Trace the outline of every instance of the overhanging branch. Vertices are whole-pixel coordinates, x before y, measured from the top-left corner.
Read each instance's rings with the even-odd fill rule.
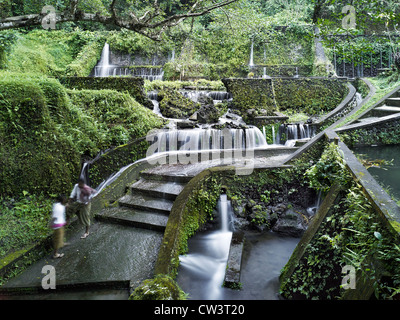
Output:
[[[147,10],[140,18],[133,12],[131,12],[129,18],[125,19],[117,15],[116,4],[118,0],[113,0],[110,6],[110,15],[106,15],[87,13],[80,11],[78,7],[79,0],[71,0],[69,8],[63,12],[55,14],[55,23],[70,22],[75,22],[84,21],[97,22],[102,24],[111,25],[132,30],[148,37],[154,40],[159,40],[162,33],[169,28],[175,26],[188,18],[195,18],[238,1],[239,0],[225,0],[208,6],[202,7],[203,0],[196,1],[186,13],[173,15],[160,20],[160,8],[157,0],[154,1],[152,10]],[[42,13],[6,18],[0,20],[0,30],[4,30],[9,29],[41,25],[47,14]]]

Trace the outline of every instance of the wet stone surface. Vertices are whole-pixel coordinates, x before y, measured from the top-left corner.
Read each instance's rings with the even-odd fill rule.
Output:
[[[70,244],[59,250],[66,255],[60,259],[53,259],[50,254],[29,267],[25,272],[9,281],[4,287],[25,287],[40,286],[44,274],[40,273],[44,265],[52,265],[56,271],[56,284],[69,284],[90,282],[130,280],[135,284],[153,276],[154,266],[164,233],[112,224],[95,223],[91,228],[89,237],[85,239],[79,239],[83,232],[83,227],[67,231],[67,240]]]

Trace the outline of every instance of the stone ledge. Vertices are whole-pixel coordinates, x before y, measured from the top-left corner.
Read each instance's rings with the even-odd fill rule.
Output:
[[[242,254],[244,246],[244,242],[245,240],[243,232],[235,232],[232,236],[230,247],[229,256],[228,255],[226,274],[225,272],[224,286],[230,288],[235,289],[240,288],[240,278],[242,259]]]

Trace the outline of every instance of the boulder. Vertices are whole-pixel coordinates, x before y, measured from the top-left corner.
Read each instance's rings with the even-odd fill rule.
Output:
[[[296,237],[301,237],[306,229],[306,224],[304,220],[301,215],[297,212],[290,208],[283,213],[281,213],[276,222],[272,228],[272,231],[279,233],[283,235],[291,236]]]

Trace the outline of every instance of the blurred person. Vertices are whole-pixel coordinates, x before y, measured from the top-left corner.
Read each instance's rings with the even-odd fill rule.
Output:
[[[66,196],[60,194],[57,198],[56,203],[53,204],[52,211],[52,216],[50,226],[54,231],[53,236],[53,247],[54,249],[53,258],[62,258],[64,255],[64,253],[59,254],[58,250],[64,246],[64,237],[66,221],[66,205],[68,202]]]
[[[74,187],[71,193],[69,201],[70,207],[69,214],[73,215],[76,213],[81,224],[85,226],[85,233],[81,237],[81,239],[86,239],[89,235],[89,231],[91,223],[90,219],[91,203],[92,195],[96,193],[97,191],[86,185],[84,179],[80,178],[77,183]],[[76,202],[73,201],[76,200]]]

